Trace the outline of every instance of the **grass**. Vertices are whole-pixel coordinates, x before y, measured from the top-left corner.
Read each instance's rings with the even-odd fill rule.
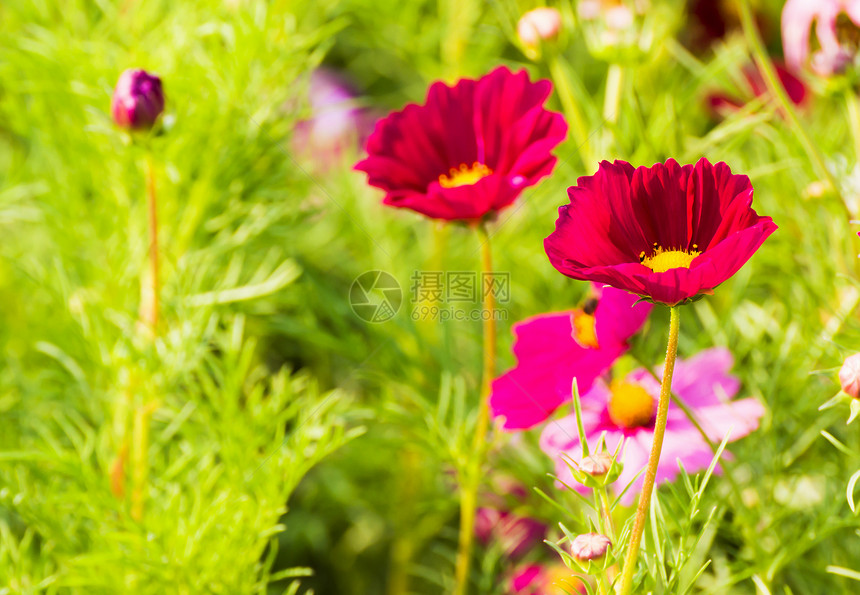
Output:
[[[422,99],[431,80],[481,75],[502,62],[548,78],[546,61],[529,62],[514,42],[515,23],[525,3],[344,1],[300,2],[13,2],[0,5],[0,424],[0,593],[338,593],[439,593],[451,588],[457,528],[455,469],[467,452],[480,379],[481,321],[430,324],[410,319],[409,289],[414,271],[473,271],[478,267],[479,246],[468,228],[440,225],[380,205],[380,195],[352,170],[357,148],[325,171],[290,142],[297,121],[309,117],[308,74],[322,62],[348,73],[362,91],[360,102],[378,114]],[[574,24],[575,7],[561,3],[567,26],[560,42],[564,69],[598,157],[647,164],[666,159],[724,161],[753,180],[756,210],[772,216],[780,228],[742,271],[707,298],[685,308],[678,353],[683,357],[718,344],[732,349],[743,394],[759,398],[768,408],[759,430],[728,448],[733,457],[702,491],[695,516],[683,482],[659,492],[663,516],[692,521],[659,526],[684,555],[710,564],[698,578],[683,573],[666,592],[723,593],[852,593],[856,588],[860,522],[847,503],[846,486],[860,463],[860,439],[844,405],[818,410],[838,389],[834,372],[859,343],[856,226],[848,222],[836,195],[808,196],[818,174],[797,137],[772,103],[760,98],[720,122],[708,117],[703,98],[714,89],[744,95],[742,69],[751,61],[747,39],[737,32],[704,53],[684,47],[685,19],[660,19],[664,39],[625,67],[617,124],[603,122],[606,63],[591,56],[582,23]],[[489,226],[495,267],[511,274],[511,293],[499,331],[502,369],[512,365],[509,326],[529,315],[572,307],[587,289],[553,270],[541,248],[569,185],[595,169],[568,139],[552,177],[527,192]],[[109,120],[110,95],[119,73],[130,66],[151,69],[163,78],[168,104],[162,133],[134,142]],[[799,116],[846,195],[856,197],[854,144],[843,95],[819,93]],[[155,156],[162,238],[163,326],[154,342],[136,328],[147,245],[143,163],[147,150]],[[577,499],[554,487],[534,433],[496,436],[487,470],[486,493],[504,476],[547,493],[575,518],[581,513]],[[110,468],[133,432],[133,414],[152,403],[144,519],[131,518],[129,476],[121,498],[111,492]],[[404,287],[404,308],[389,322],[369,325],[354,315],[347,298],[352,280],[365,270],[387,270]],[[492,544],[476,553],[471,580],[474,593],[503,593],[511,564]],[[661,361],[669,312],[658,309],[634,350],[643,361]],[[516,509],[555,526],[566,517],[533,492]],[[678,562],[646,538],[646,563],[655,577]],[[780,3],[763,1],[758,7],[774,28]],[[531,555],[547,562],[558,558],[547,546]],[[678,14],[679,3],[666,1],[658,15]]]

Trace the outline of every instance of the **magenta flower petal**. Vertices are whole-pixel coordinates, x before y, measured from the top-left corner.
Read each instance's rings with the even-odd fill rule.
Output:
[[[490,398],[490,406],[493,417],[504,417],[503,429],[514,430],[528,429],[544,421],[560,406],[572,398],[571,389],[572,379],[576,377],[581,390],[587,390],[598,376],[605,372],[625,349],[618,345],[605,349],[591,349],[580,346],[574,339],[570,312],[540,315],[514,325],[515,336],[514,353],[518,360],[518,366],[494,381]]]
[[[504,428],[510,430],[528,429],[544,421],[561,405],[572,400],[571,383],[575,377],[581,394],[588,391],[594,383],[628,348],[627,340],[640,329],[652,308],[650,304],[642,303],[635,305],[637,297],[616,289],[595,287],[595,292],[598,296],[592,319],[584,310],[539,315],[514,325],[515,342],[513,350],[517,360],[517,366],[494,381],[490,398],[490,406],[493,417],[504,417]],[[577,338],[578,330],[574,328],[574,320],[582,316],[586,325],[593,324],[593,337]],[[597,345],[590,344],[591,339],[596,339]]]
[[[757,215],[751,207],[752,188],[746,176],[734,175],[724,162],[713,165],[704,158],[694,165],[681,166],[671,159],[664,163],[634,169],[625,162],[602,162],[596,175],[578,179],[577,186],[569,189],[570,204],[560,207],[555,231],[545,239],[545,249],[552,264],[562,273],[573,278],[603,283],[634,293],[653,302],[675,305],[708,293],[735,273],[777,227],[770,218]]]
[[[610,287],[603,288],[599,285],[595,284],[596,291],[600,292],[599,305],[601,315],[595,319],[595,330],[599,346],[625,344],[643,325],[651,311],[653,305],[646,303],[637,303],[638,297],[627,292]]]
[[[431,85],[424,105],[411,104],[380,121],[367,142],[368,157],[357,164],[356,169],[367,173],[369,184],[385,191],[384,204],[411,209],[430,217],[448,220],[476,220],[510,205],[526,187],[531,186],[550,173],[557,159],[550,152],[565,138],[567,128],[561,115],[544,109],[543,105],[551,91],[551,84],[544,80],[532,82],[525,71],[513,73],[505,67],[500,67],[478,80],[462,79],[452,88],[440,82]]]

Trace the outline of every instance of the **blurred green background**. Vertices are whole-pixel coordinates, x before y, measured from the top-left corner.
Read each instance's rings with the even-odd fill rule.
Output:
[[[503,0],[137,1],[11,0],[0,5],[0,558],[0,593],[313,593],[347,595],[445,592],[451,586],[458,514],[453,465],[466,443],[463,420],[475,409],[480,371],[481,322],[415,322],[409,290],[415,271],[470,271],[478,268],[478,243],[467,227],[440,224],[388,207],[352,166],[361,155],[360,138],[374,118],[423,98],[431,81],[480,76],[501,63],[550,78],[549,60],[527,56],[516,39],[516,22],[533,4]],[[596,48],[573,3],[557,3],[566,25],[557,43],[561,69],[585,118],[595,157],[648,165],[670,157],[691,163],[703,155],[753,179],[756,210],[772,216],[780,229],[734,279],[683,312],[680,355],[721,344],[733,350],[743,395],[761,398],[768,412],[759,430],[731,447],[733,486],[715,478],[701,507],[718,511],[699,555],[712,559],[694,593],[852,593],[857,583],[827,568],[857,566],[860,524],[846,502],[846,484],[860,462],[860,437],[843,407],[817,411],[838,390],[833,371],[859,343],[855,231],[834,196],[808,190],[819,177],[791,126],[773,103],[755,97],[742,73],[752,60],[732,2],[718,2],[725,34],[712,38],[694,6],[678,1],[651,0],[642,21],[654,38],[626,60],[618,122],[604,119],[604,79],[617,48]],[[501,371],[511,365],[509,324],[536,313],[573,307],[588,288],[556,273],[541,248],[570,185],[596,168],[568,138],[552,177],[528,191],[490,226],[496,269],[510,274],[511,295],[500,330]],[[849,198],[860,191],[845,96],[810,80],[810,101],[800,110],[803,123]],[[110,118],[110,96],[120,72],[135,66],[161,75],[168,103],[161,128],[142,143],[116,128]],[[553,487],[550,461],[536,448],[538,432],[497,436],[487,471],[486,493],[502,491],[496,478],[539,487],[573,511],[577,500]],[[137,328],[148,243],[143,166],[148,151],[154,157],[161,224],[163,331],[151,342]],[[128,494],[115,496],[109,474],[141,411],[152,406],[144,518],[131,517]],[[317,116],[311,74],[323,66],[350,87],[356,114],[335,149],[299,124]],[[353,279],[369,269],[387,271],[404,289],[404,304],[393,320],[371,325],[354,314],[348,298]],[[475,593],[506,593],[511,563],[492,545],[477,552],[473,585]],[[645,361],[661,361],[668,313],[657,308],[635,353]],[[778,58],[780,1],[754,5],[768,49]],[[530,491],[518,510],[554,526],[561,513]],[[746,106],[722,118],[708,111],[708,95],[716,91],[735,96]],[[544,547],[531,556],[552,561],[556,554]]]

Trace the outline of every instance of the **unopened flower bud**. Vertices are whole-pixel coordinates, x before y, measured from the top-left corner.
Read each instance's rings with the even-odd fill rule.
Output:
[[[557,37],[561,28],[561,13],[555,8],[542,7],[530,11],[524,14],[520,19],[517,26],[518,37],[523,45],[531,48],[536,47],[542,42],[551,41]]]
[[[165,102],[160,78],[141,69],[128,69],[122,73],[113,94],[111,108],[113,118],[116,124],[124,128],[135,130],[148,129],[152,127],[163,110]]]
[[[623,463],[617,460],[616,456],[608,452],[601,450],[583,458],[579,463],[571,461],[568,465],[575,480],[584,486],[595,489],[604,488],[617,480],[623,470]]]
[[[604,452],[599,452],[584,458],[580,463],[580,469],[585,473],[593,477],[601,477],[607,474],[611,468],[613,460],[611,454]]]
[[[839,380],[843,391],[847,394],[854,398],[860,398],[860,352],[846,358],[839,373]]]
[[[608,553],[612,544],[609,538],[604,535],[597,533],[585,533],[577,536],[571,543],[571,555],[573,558],[586,573],[604,570],[608,561]]]

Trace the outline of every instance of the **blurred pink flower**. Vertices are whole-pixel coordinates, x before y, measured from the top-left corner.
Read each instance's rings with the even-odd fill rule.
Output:
[[[860,398],[860,353],[848,357],[844,361],[839,373],[839,379],[843,391],[854,398]]]
[[[481,507],[476,511],[475,529],[476,537],[485,545],[495,542],[499,543],[506,555],[510,558],[517,558],[528,552],[533,547],[542,541],[546,533],[546,525],[534,519],[517,515],[510,512],[488,507]]]
[[[746,103],[754,98],[760,97],[768,93],[767,86],[758,68],[753,64],[749,64],[743,70],[743,74],[748,86],[750,93],[747,97],[739,98],[723,92],[715,92],[708,95],[706,99],[710,111],[717,117],[725,117],[743,108]],[[789,98],[794,105],[801,107],[806,104],[808,96],[806,85],[797,77],[790,72],[780,63],[773,62],[779,79]]]
[[[580,579],[575,576],[564,564],[558,562],[547,565],[534,564],[520,567],[515,570],[510,582],[510,595],[564,595],[572,590],[579,592],[586,592]]]
[[[794,70],[800,70],[806,65],[810,54],[810,30],[814,22],[818,42],[822,51],[825,56],[837,56],[842,48],[837,29],[837,20],[840,14],[845,13],[856,26],[860,27],[860,0],[787,0],[782,12],[782,29],[783,47],[787,65]]]
[[[660,382],[642,368],[609,385],[600,380],[582,399],[584,429],[590,444],[596,444],[601,434],[605,432],[608,449],[614,451],[621,439],[625,439],[625,445],[619,459],[625,466],[615,487],[621,491],[646,464],[653,439],[653,426],[660,389]],[[731,354],[726,348],[711,348],[687,360],[677,360],[671,389],[692,409],[709,439],[720,442],[731,429],[731,440],[737,440],[756,429],[760,418],[764,415],[764,407],[754,398],[729,401],[739,391],[740,381],[728,373],[734,361]],[[657,482],[674,479],[679,471],[677,459],[682,461],[686,470],[691,473],[708,467],[713,457],[713,453],[698,431],[679,407],[670,401],[663,451],[657,471]],[[541,447],[555,462],[557,476],[570,485],[587,492],[588,488],[577,485],[561,455],[565,453],[576,461],[582,456],[574,414],[545,426],[541,439]],[[625,504],[632,503],[642,485],[641,475],[623,498]]]
[[[311,74],[307,99],[311,112],[311,118],[296,123],[291,141],[294,151],[312,160],[315,167],[324,170],[331,168],[346,154],[359,148],[372,130],[373,119],[366,109],[360,107],[356,101],[357,93],[345,77],[333,70],[321,66]]]
[[[490,406],[493,416],[504,418],[503,429],[514,430],[528,429],[547,419],[555,409],[572,399],[571,387],[573,378],[577,378],[580,393],[588,391],[596,379],[611,367],[615,360],[629,349],[627,341],[640,329],[653,306],[647,303],[635,304],[638,297],[621,290],[592,284],[597,299],[589,300],[582,309],[538,315],[515,324],[512,329],[516,338],[513,349],[518,365],[494,381],[490,398]]]

